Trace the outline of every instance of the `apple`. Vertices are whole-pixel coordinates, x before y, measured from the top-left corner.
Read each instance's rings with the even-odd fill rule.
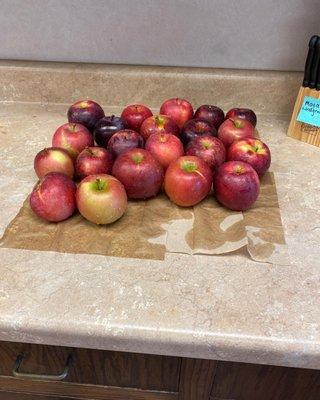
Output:
[[[222,109],[216,106],[210,105],[201,105],[196,111],[194,115],[194,118],[199,118],[207,121],[211,124],[212,124],[217,130],[224,120],[225,117]]]
[[[164,175],[162,166],[147,150],[135,148],[123,153],[117,158],[113,166],[112,173],[125,187],[128,197],[134,199],[146,199],[155,196],[161,188]]]
[[[235,119],[231,118],[225,120],[220,126],[218,130],[218,138],[222,141],[226,148],[230,146],[233,142],[233,141],[249,137],[253,137],[255,132],[254,126],[249,122],[243,119]]]
[[[86,177],[79,183],[76,193],[76,201],[79,212],[85,218],[91,222],[101,225],[112,223],[122,217],[126,210],[127,206],[127,196],[123,185],[113,176],[106,174],[94,174]]]
[[[214,178],[214,193],[217,200],[227,208],[236,211],[244,211],[250,208],[257,199],[260,191],[260,183],[258,175],[254,169],[248,164],[241,161],[229,161],[220,165]]]
[[[228,111],[226,115],[226,119],[232,118],[237,119],[244,119],[251,123],[254,127],[256,126],[257,122],[257,118],[255,113],[251,109],[245,108],[232,108],[232,109]]]
[[[139,132],[142,124],[144,120],[153,115],[151,110],[147,107],[143,105],[137,104],[133,105],[130,105],[125,108],[122,112],[121,117],[124,121],[129,129],[135,130],[135,131]]]
[[[76,206],[75,196],[76,192],[76,185],[66,174],[55,172],[51,172],[46,175],[37,183],[30,196],[30,206],[34,213],[39,217],[45,220],[53,222],[58,222],[67,219],[74,213]]]
[[[156,115],[148,118],[144,120],[142,124],[140,129],[140,133],[146,141],[152,134],[159,133],[167,133],[179,136],[180,130],[174,120],[169,117],[165,115]]]
[[[144,148],[144,141],[141,135],[135,131],[130,129],[126,129],[118,132],[114,134],[108,142],[107,149],[112,153],[115,158],[119,156],[119,155],[127,150],[134,148]]]
[[[201,119],[192,119],[188,121],[187,121],[183,127],[181,133],[181,139],[185,146],[186,145],[192,140],[199,136],[206,136],[210,135],[213,136],[217,136],[217,132],[215,127],[211,125],[208,121]]]
[[[165,133],[154,133],[148,138],[146,142],[145,149],[147,150],[157,159],[164,169],[166,169],[172,161],[178,158],[184,154],[184,150],[183,145],[179,138],[173,134]]]
[[[88,147],[82,151],[79,155],[76,160],[75,165],[76,174],[78,178],[82,179],[89,175],[104,174],[110,174],[112,169],[113,161],[113,156],[109,151],[104,148],[100,147]]]
[[[91,100],[80,100],[70,106],[67,113],[68,121],[71,123],[78,123],[84,125],[88,130],[92,132],[96,123],[105,116],[104,112],[101,106],[97,103]]]
[[[164,186],[165,191],[171,201],[180,206],[188,207],[193,206],[200,202],[207,196],[211,189],[213,176],[212,172],[208,164],[200,158],[195,156],[182,156],[170,164],[165,173]]]
[[[161,105],[160,109],[160,113],[168,116],[172,118],[176,123],[180,129],[182,128],[185,123],[193,117],[193,108],[190,102],[186,100],[179,98],[173,98],[167,100]]]
[[[80,124],[76,123],[66,123],[59,127],[55,132],[52,139],[52,146],[62,148],[66,150],[71,156],[74,160],[84,148],[94,146],[94,142],[93,137],[89,130],[84,126]]]
[[[99,146],[103,147],[107,147],[108,142],[113,134],[119,131],[127,128],[126,123],[119,117],[113,115],[111,116],[107,116],[100,119],[96,124],[94,128],[93,134],[95,141]]]
[[[63,149],[55,147],[47,148],[40,151],[36,156],[34,160],[34,168],[38,178],[41,178],[47,174],[51,172],[57,172],[64,173],[72,179],[74,175],[74,166],[73,161],[71,157],[67,151]]]
[[[186,148],[186,155],[191,155],[199,157],[205,161],[210,167],[213,171],[226,160],[226,151],[224,146],[222,142],[218,138],[211,136],[199,136],[189,142]]]
[[[238,140],[232,143],[228,149],[227,156],[227,161],[241,161],[245,162],[249,164],[255,169],[257,173],[260,178],[263,176],[270,166],[271,160],[271,154],[269,149],[267,145],[260,140],[255,138],[247,138],[242,140]]]

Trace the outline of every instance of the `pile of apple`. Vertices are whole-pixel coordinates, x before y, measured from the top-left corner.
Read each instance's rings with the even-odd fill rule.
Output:
[[[259,195],[260,185],[259,180],[270,166],[271,156],[267,145],[255,137],[256,115],[251,109],[232,108],[226,115],[219,107],[211,105],[202,105],[194,112],[192,105],[184,99],[174,98],[166,101],[162,104],[158,115],[154,115],[149,108],[143,105],[130,105],[125,108],[120,116],[106,116],[100,105],[90,100],[76,102],[68,110],[68,122],[57,129],[52,138],[52,147],[44,149],[37,154],[34,161],[35,172],[40,179],[30,197],[31,208],[38,216],[48,221],[62,221],[71,216],[76,209],[88,220],[97,224],[109,224],[120,218],[125,212],[127,205],[127,199],[146,199],[157,195],[163,188],[170,200],[179,206],[187,207],[196,205],[210,193],[213,185],[213,194],[219,203],[232,210],[243,211],[251,207]]]

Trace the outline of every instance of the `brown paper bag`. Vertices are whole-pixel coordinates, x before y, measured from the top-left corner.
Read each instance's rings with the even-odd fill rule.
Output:
[[[267,173],[261,183],[261,193],[253,208],[244,213],[227,210],[216,202],[212,195],[194,207],[184,208],[175,205],[164,195],[145,201],[129,201],[127,211],[121,219],[111,225],[97,226],[87,221],[78,214],[65,221],[58,223],[49,223],[36,217],[31,210],[27,199],[17,215],[7,228],[0,242],[3,247],[11,248],[72,253],[98,254],[119,257],[130,257],[144,259],[164,259],[166,253],[203,254],[207,255],[224,254],[246,247],[249,254],[255,260],[267,262],[288,263],[284,236],[273,173]]]

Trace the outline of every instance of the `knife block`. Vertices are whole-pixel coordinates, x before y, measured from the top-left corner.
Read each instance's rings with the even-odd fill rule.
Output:
[[[300,87],[300,89],[296,100],[287,134],[287,136],[291,137],[310,144],[320,147],[320,128],[315,126],[304,123],[297,120],[298,115],[300,110],[305,96],[309,96],[319,100],[320,96],[320,91],[306,87]]]

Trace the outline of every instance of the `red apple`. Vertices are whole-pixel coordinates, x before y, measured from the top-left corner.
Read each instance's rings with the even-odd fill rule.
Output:
[[[243,108],[234,108],[230,110],[229,110],[226,115],[226,119],[234,118],[235,119],[244,119],[251,123],[254,127],[256,126],[257,122],[257,118],[255,113],[251,109]]]
[[[186,145],[192,140],[199,136],[206,136],[210,135],[213,136],[217,136],[217,132],[215,127],[213,126],[207,121],[200,119],[192,119],[188,121],[187,121],[183,127],[181,133],[181,139],[185,146]]]
[[[100,119],[96,124],[93,133],[94,138],[98,146],[105,147],[106,149],[108,142],[112,135],[119,131],[127,128],[126,123],[119,117],[113,115],[111,116],[107,116]]]
[[[47,174],[51,172],[58,172],[63,173],[72,178],[74,174],[74,168],[73,161],[71,157],[68,152],[63,149],[55,147],[47,148],[40,151],[36,156],[34,160],[34,168],[38,178],[41,178]]]
[[[180,129],[182,128],[185,123],[193,117],[193,108],[190,102],[186,100],[179,98],[173,98],[167,100],[161,105],[160,109],[160,113],[168,116],[172,118],[176,123]]]
[[[112,173],[125,187],[128,197],[134,199],[144,199],[155,196],[161,188],[163,181],[163,169],[159,162],[147,150],[135,148],[122,153],[116,160],[113,166]]]
[[[194,115],[194,118],[199,118],[207,121],[211,124],[212,124],[217,130],[224,120],[224,113],[222,109],[216,106],[210,105],[201,105],[196,111]]]
[[[106,174],[97,174],[88,176],[81,181],[77,189],[76,196],[77,207],[82,216],[93,223],[100,224],[110,224],[122,217],[127,207],[127,196],[124,187],[117,179],[110,175]]]
[[[222,141],[226,148],[230,146],[235,140],[246,138],[254,136],[255,130],[254,126],[249,122],[243,119],[235,119],[231,118],[224,121],[220,126],[218,130],[218,138]]]
[[[260,140],[255,138],[248,138],[236,141],[232,143],[228,150],[227,155],[227,161],[241,161],[245,162],[249,164],[255,169],[257,173],[260,178],[263,176],[270,166],[271,160],[271,154],[269,149],[267,145]]]
[[[76,184],[66,175],[61,173],[53,172],[44,176],[38,183],[33,190],[30,197],[30,204],[31,208],[36,215],[45,220],[53,222],[56,222],[64,220],[70,217],[75,210],[76,206],[75,196],[76,190]]]
[[[164,169],[166,169],[172,161],[178,158],[184,154],[184,149],[182,143],[177,136],[167,133],[153,133],[148,139],[146,143],[145,148],[147,150],[157,159]]]
[[[229,161],[222,164],[218,169],[214,179],[214,191],[216,199],[223,205],[228,208],[235,211],[244,211],[250,208],[257,199],[259,194],[260,186],[259,178],[255,170],[248,164],[241,161]]]
[[[146,141],[152,134],[159,133],[167,133],[179,136],[180,130],[174,120],[169,117],[165,115],[156,115],[148,118],[143,122],[140,129],[140,133]]]
[[[207,163],[200,158],[195,156],[182,156],[171,163],[165,173],[164,186],[165,191],[171,201],[180,206],[188,207],[193,206],[203,200],[207,196],[211,189],[213,173]]]
[[[128,127],[129,128],[138,132],[140,131],[140,128],[144,120],[153,115],[151,110],[147,107],[143,105],[137,104],[133,105],[130,105],[125,108],[122,112],[121,117]]]
[[[84,126],[80,124],[76,123],[66,123],[59,127],[55,132],[52,139],[52,146],[62,148],[64,149],[75,159],[84,148],[94,146],[94,142],[93,137],[89,130]]]
[[[218,138],[211,136],[199,136],[189,142],[186,148],[186,155],[191,155],[199,157],[205,161],[209,165],[212,170],[214,170],[225,161],[226,157],[226,151],[224,146],[222,142]]]
[[[104,174],[110,174],[112,169],[113,161],[113,156],[109,151],[104,148],[100,147],[88,147],[81,152],[77,158],[75,163],[76,175],[81,179],[82,179],[89,175]]]
[[[84,125],[88,130],[92,132],[96,123],[105,116],[104,112],[101,106],[97,103],[91,100],[82,100],[77,102],[70,106],[67,113],[68,121],[71,123],[76,123]]]
[[[143,148],[144,144],[144,141],[141,135],[135,131],[129,129],[125,129],[118,132],[113,135],[108,142],[107,149],[112,153],[115,158],[117,157],[122,153],[130,149],[135,148]]]

